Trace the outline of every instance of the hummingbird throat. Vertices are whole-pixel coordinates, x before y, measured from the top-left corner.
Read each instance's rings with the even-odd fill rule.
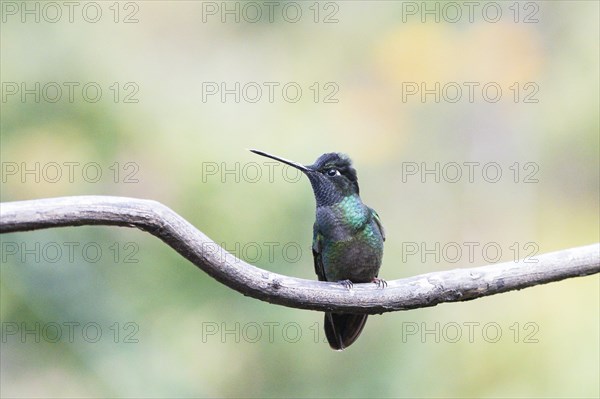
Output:
[[[355,229],[357,229],[365,225],[368,221],[369,214],[368,210],[361,200],[359,196],[355,194],[352,194],[344,197],[341,201],[334,205],[341,215],[345,224]]]

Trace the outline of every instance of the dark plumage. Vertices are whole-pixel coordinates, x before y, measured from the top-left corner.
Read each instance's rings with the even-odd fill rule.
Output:
[[[345,154],[335,153],[327,153],[322,155],[311,165],[306,166],[256,150],[250,151],[280,161],[303,171],[310,180],[316,200],[316,219],[313,230],[313,254],[315,271],[320,281],[331,281],[340,282],[350,289],[353,283],[374,282],[381,286],[385,285],[384,281],[377,278],[382,259],[385,234],[378,215],[374,210],[363,204],[359,196],[359,188],[356,170],[352,166],[351,160]],[[327,312],[324,319],[325,331],[328,342],[333,349],[342,350],[353,343],[360,336],[368,315],[331,313]]]

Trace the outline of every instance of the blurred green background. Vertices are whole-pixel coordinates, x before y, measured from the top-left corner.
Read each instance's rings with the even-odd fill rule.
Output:
[[[2,5],[1,48],[2,111],[1,115],[2,201],[90,194],[150,198],[166,204],[225,247],[262,269],[315,280],[310,249],[315,206],[308,180],[292,181],[246,148],[257,148],[308,164],[324,151],[348,152],[357,167],[363,200],[378,211],[388,232],[381,277],[390,280],[437,270],[475,266],[558,250],[599,242],[599,2],[587,1],[475,2],[472,15],[464,2],[275,2],[272,9],[264,3],[179,1],[75,2],[71,23],[67,5],[5,1]],[[371,317],[360,339],[345,352],[332,352],[324,342],[320,313],[275,306],[245,297],[217,283],[152,236],[129,228],[81,227],[2,235],[1,280],[1,394],[6,397],[599,397],[599,278],[595,275],[467,302]],[[472,183],[464,166],[458,182],[450,166],[478,161]],[[208,88],[233,88],[240,82],[239,103],[233,94],[209,96]],[[450,244],[464,253],[435,251],[440,259],[420,251]],[[484,84],[503,90],[496,103],[481,93]],[[503,175],[493,184],[495,168],[482,175],[482,166],[497,165]],[[422,83],[435,94],[408,94]],[[481,251],[486,244],[502,249],[498,257]],[[441,178],[421,172],[439,163]],[[478,243],[471,259],[465,243]],[[297,102],[290,101],[296,87],[303,89]],[[476,84],[472,102],[465,82]],[[272,102],[265,82],[274,82]],[[462,88],[462,98],[454,103],[456,87]],[[76,162],[70,179],[68,162]],[[264,90],[255,103],[257,86]],[[407,251],[416,242],[418,254]],[[55,102],[57,85],[63,96]],[[405,173],[416,165],[417,175]],[[103,92],[93,103],[97,87]]]

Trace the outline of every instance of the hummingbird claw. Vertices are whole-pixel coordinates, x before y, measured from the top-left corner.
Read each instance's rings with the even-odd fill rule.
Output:
[[[376,284],[378,288],[383,288],[387,287],[387,282],[383,279],[377,278],[375,278],[371,281]]]
[[[338,283],[342,285],[345,288],[349,290],[353,287],[353,282],[347,279],[345,280],[338,281]]]

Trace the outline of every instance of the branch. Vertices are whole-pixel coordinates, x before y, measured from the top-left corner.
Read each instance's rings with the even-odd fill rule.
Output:
[[[353,289],[347,290],[338,284],[294,278],[263,270],[246,263],[226,251],[169,208],[155,201],[111,196],[76,196],[4,203],[0,204],[0,234],[56,227],[91,225],[110,225],[139,228],[159,238],[183,256],[215,279],[242,294],[275,304],[304,309],[372,314],[434,306],[440,303],[464,301],[574,277],[594,274],[600,272],[599,243],[586,246],[540,255],[537,263],[509,262],[479,267],[436,272],[390,281],[385,289],[379,289],[373,284],[356,284]]]

